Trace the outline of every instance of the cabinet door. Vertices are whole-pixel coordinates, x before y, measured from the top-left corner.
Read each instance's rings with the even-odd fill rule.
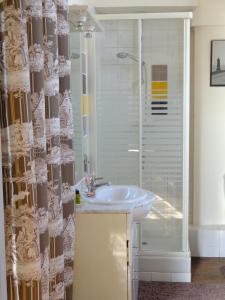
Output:
[[[98,214],[82,213],[77,215],[76,222],[75,272],[74,293],[74,300],[127,300],[128,294],[128,279],[127,256],[127,214]]]

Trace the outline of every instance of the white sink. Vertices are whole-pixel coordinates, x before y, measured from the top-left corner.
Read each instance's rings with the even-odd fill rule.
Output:
[[[137,221],[146,216],[150,210],[156,197],[152,192],[147,191],[135,186],[111,185],[113,186],[105,186],[101,187],[96,190],[96,195],[93,197],[88,197],[82,193],[82,199],[89,204],[93,206],[97,209],[103,207],[108,210],[126,210],[130,211],[133,215],[134,220]]]

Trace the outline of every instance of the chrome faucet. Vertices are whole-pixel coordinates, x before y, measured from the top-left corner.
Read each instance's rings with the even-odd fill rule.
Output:
[[[87,183],[88,193],[94,193],[96,189],[96,188],[106,185],[110,185],[110,182],[103,182],[97,183],[97,181],[102,180],[103,180],[103,177],[98,177],[96,178],[95,176],[91,176],[90,178],[89,176],[89,182]]]

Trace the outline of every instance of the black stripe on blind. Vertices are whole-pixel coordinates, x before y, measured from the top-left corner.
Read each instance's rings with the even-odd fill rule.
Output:
[[[154,105],[167,105],[168,103],[168,101],[152,101],[151,104]]]
[[[155,110],[168,110],[168,108],[166,107],[153,107],[150,109]]]
[[[168,113],[151,113],[151,115],[168,115]]]

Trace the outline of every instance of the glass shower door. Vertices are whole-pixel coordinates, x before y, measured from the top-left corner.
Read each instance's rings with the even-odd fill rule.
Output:
[[[183,56],[184,26],[183,20],[173,20],[164,19],[160,20],[143,20],[142,31],[142,57],[147,69],[147,93],[143,90],[142,103],[142,187],[158,195],[158,199],[149,215],[141,222],[141,250],[145,251],[170,252],[178,252],[183,251],[183,240],[182,236],[183,232]]]
[[[115,21],[103,21],[104,33],[96,33],[96,54],[97,88],[96,95],[97,127],[97,175],[103,177],[114,184],[120,184],[139,185],[139,174],[138,170],[139,166],[139,76],[138,51],[139,47],[138,40],[138,24],[137,20],[117,20]]]

